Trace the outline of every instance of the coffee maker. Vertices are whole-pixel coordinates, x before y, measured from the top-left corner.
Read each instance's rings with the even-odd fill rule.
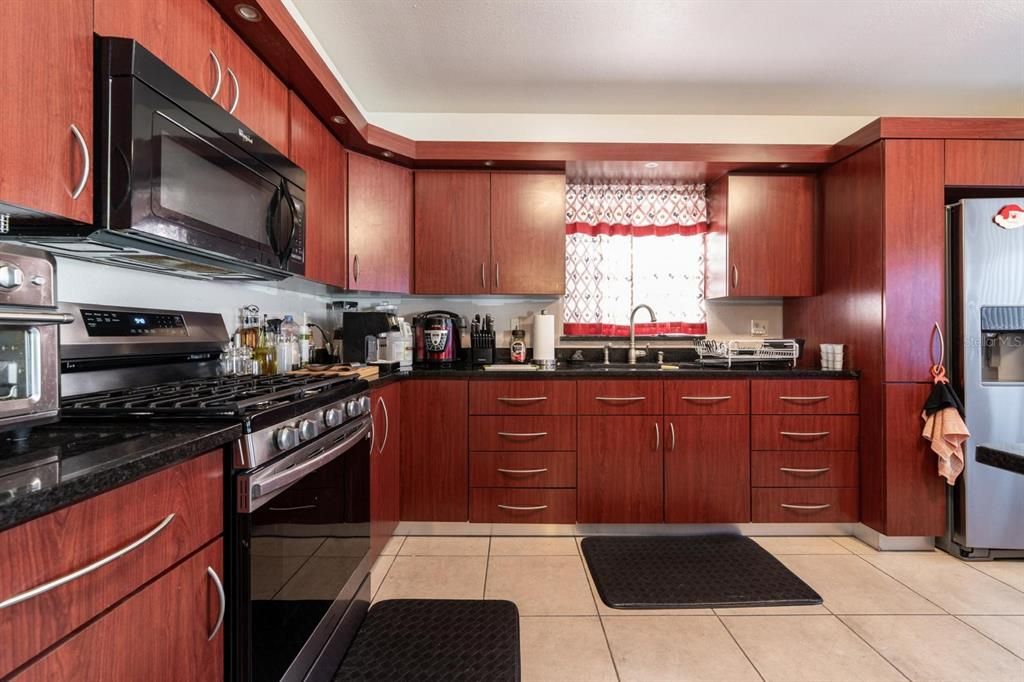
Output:
[[[361,311],[345,310],[342,317],[343,333],[342,354],[341,361],[345,363],[366,363],[365,341],[367,336],[376,336],[380,333],[399,329],[399,318],[391,311]]]
[[[447,311],[436,310],[423,313],[416,316],[413,321],[413,330],[415,350],[415,366],[423,368],[451,368],[458,362],[461,345],[460,318],[457,314]]]

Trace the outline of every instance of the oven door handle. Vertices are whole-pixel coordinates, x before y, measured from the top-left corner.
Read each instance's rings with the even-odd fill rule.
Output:
[[[33,325],[66,324],[74,322],[74,318],[71,314],[61,313],[35,312],[0,311],[0,323],[4,324],[24,326]]]
[[[359,441],[365,438],[370,431],[368,419],[357,431],[320,454],[284,470],[263,476],[257,475],[249,479],[249,488],[250,512],[258,509],[264,502],[268,501],[271,494],[289,485],[302,478],[309,473],[327,464],[343,454]]]

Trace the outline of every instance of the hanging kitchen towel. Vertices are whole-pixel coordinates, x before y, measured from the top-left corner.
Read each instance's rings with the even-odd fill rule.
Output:
[[[964,421],[964,406],[948,383],[943,369],[937,372],[933,371],[935,382],[931,393],[922,414],[925,423],[923,437],[931,442],[931,448],[938,457],[938,474],[946,479],[948,485],[953,485],[964,468],[964,458],[963,445],[971,435]]]

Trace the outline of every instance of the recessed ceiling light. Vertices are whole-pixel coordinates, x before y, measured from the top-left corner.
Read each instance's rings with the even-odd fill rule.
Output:
[[[390,158],[393,156],[393,152],[386,150],[385,150],[381,152],[381,155],[386,158]]]
[[[235,6],[235,12],[243,19],[250,22],[259,22],[262,18],[261,13],[253,6],[246,4],[239,4]]]
[[[492,160],[488,160],[483,162],[483,165],[487,167],[491,167],[495,165],[495,162]]]
[[[652,169],[657,168],[659,164],[656,162],[648,162],[644,164],[645,168]]]
[[[339,115],[335,115],[330,119],[335,123],[342,125],[347,124],[348,120],[346,117]]]

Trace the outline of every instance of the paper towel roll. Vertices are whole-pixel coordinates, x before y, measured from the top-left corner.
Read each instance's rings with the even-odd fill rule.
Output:
[[[540,314],[534,314],[532,338],[533,356],[534,361],[555,361],[555,319],[553,315],[545,314],[543,310]]]

